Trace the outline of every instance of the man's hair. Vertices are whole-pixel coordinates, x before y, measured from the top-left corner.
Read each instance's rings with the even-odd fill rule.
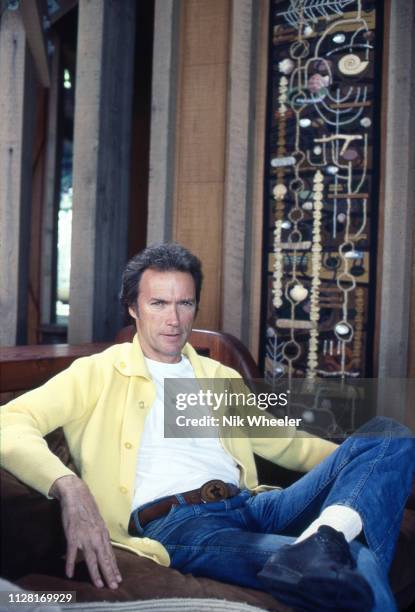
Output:
[[[195,284],[196,307],[199,303],[203,277],[200,260],[188,250],[184,247],[176,243],[165,243],[150,246],[137,254],[128,262],[122,276],[122,285],[120,293],[120,301],[128,313],[128,307],[136,307],[139,290],[139,285],[143,272],[147,269],[151,269],[159,271],[177,271],[191,273]]]

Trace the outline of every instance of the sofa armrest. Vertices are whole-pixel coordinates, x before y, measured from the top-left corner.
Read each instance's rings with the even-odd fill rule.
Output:
[[[61,523],[59,502],[55,500],[50,500],[27,486],[5,470],[1,468],[0,479],[1,505],[1,576],[13,580],[25,574],[50,564],[58,556],[64,553],[65,547],[65,540]]]
[[[47,569],[55,564],[57,558],[65,552],[65,536],[62,527],[60,505],[57,500],[49,500],[44,496],[23,483],[10,473],[1,468],[0,473],[1,520],[1,576],[13,580],[33,571],[37,571],[41,568]],[[65,464],[74,469],[67,444],[62,429],[60,428],[46,436],[49,447],[61,460]]]

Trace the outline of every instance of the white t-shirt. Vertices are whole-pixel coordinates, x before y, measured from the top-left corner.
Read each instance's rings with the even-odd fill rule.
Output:
[[[200,438],[164,438],[164,378],[175,378],[194,379],[195,375],[189,360],[183,355],[179,363],[169,364],[145,358],[148,368],[156,387],[156,398],[147,416],[137,457],[135,485],[135,492],[132,505],[132,510],[148,502],[158,498],[198,488],[211,479],[218,479],[238,485],[240,477],[239,469],[235,461],[224,449],[218,437]]]

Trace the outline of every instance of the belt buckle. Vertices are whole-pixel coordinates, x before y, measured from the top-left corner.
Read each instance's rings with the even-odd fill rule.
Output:
[[[228,488],[227,484],[223,481],[214,479],[207,482],[201,487],[200,492],[202,502],[205,503],[215,501],[220,501],[229,497]]]

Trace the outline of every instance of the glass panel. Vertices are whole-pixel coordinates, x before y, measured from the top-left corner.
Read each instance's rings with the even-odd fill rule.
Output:
[[[72,223],[72,177],[73,143],[74,95],[72,76],[69,69],[65,67],[63,70],[61,116],[63,131],[63,141],[61,149],[59,206],[57,224],[57,265],[56,284],[55,319],[56,324],[67,326],[70,306],[69,302],[70,282],[71,245]]]

